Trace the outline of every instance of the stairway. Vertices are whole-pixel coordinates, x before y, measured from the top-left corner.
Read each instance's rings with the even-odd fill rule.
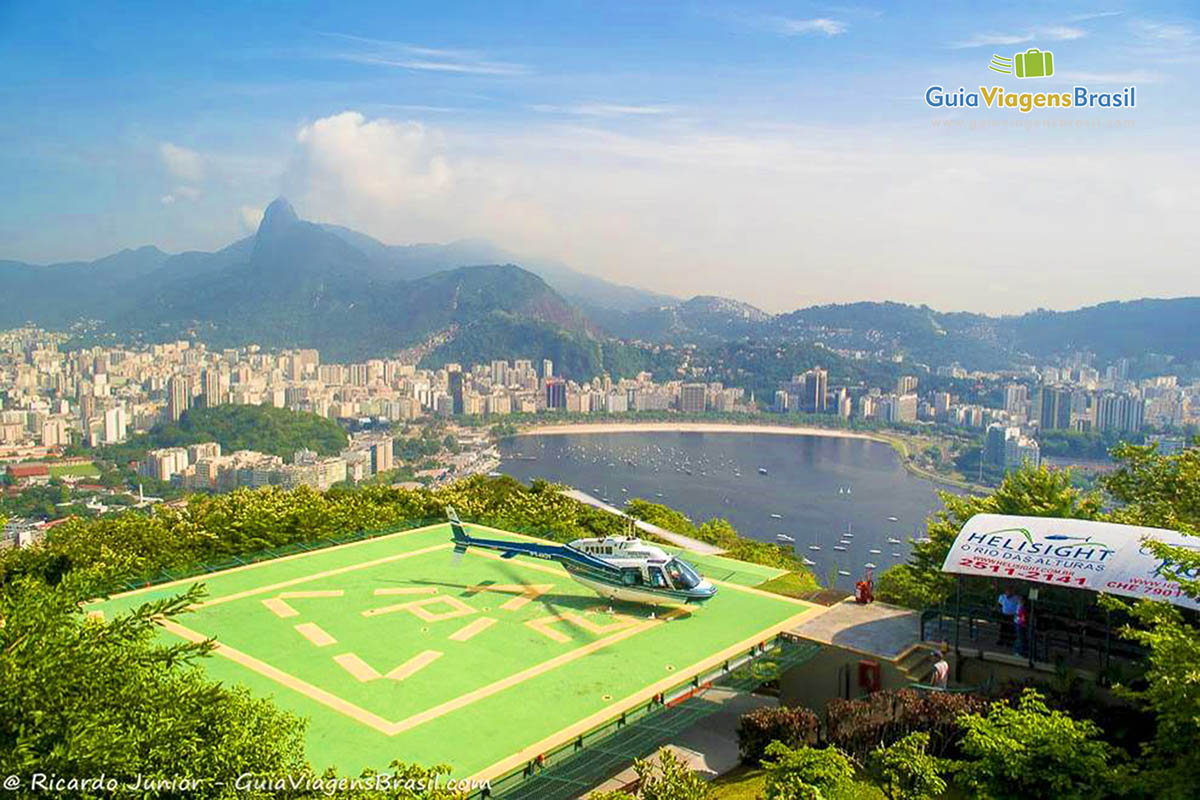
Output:
[[[930,678],[932,667],[936,659],[933,650],[929,646],[919,645],[909,650],[893,662],[901,674],[913,683],[927,684]]]

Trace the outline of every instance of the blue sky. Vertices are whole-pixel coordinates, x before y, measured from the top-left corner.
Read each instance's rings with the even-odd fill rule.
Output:
[[[675,294],[724,293],[779,311],[812,303],[887,298],[951,309],[1015,312],[1038,306],[1068,308],[1109,299],[1200,294],[1195,221],[1200,215],[1200,104],[1193,76],[1200,65],[1200,16],[1194,3],[1091,4],[925,3],[918,10],[882,4],[651,2],[225,4],[0,2],[0,257],[42,262],[93,257],[150,242],[169,250],[215,249],[249,232],[266,201],[285,192],[304,217],[350,225],[393,244],[483,236],[519,253],[560,259],[586,272]],[[1137,89],[1137,109],[1070,111],[1075,127],[1030,129],[1017,123],[1064,120],[1064,113],[928,109],[922,97],[931,84],[1047,91]],[[1056,76],[1025,82],[986,70],[992,53],[1010,56],[1031,47],[1054,51]]]

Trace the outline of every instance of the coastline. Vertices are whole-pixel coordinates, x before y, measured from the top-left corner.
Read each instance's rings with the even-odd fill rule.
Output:
[[[784,435],[856,439],[876,442],[890,446],[907,472],[932,483],[967,491],[990,493],[990,489],[925,470],[913,464],[909,457],[908,448],[903,440],[879,433],[810,426],[794,426],[752,423],[676,422],[623,422],[585,423],[567,422],[563,423],[538,423],[519,429],[512,436],[635,433],[716,433]]]
[[[616,423],[578,423],[538,424],[519,430],[514,436],[539,435],[550,435],[665,432],[670,433],[692,432],[697,433],[735,433],[812,436],[863,439],[891,444],[891,440],[875,434],[837,429],[803,426],[693,422],[620,422]]]

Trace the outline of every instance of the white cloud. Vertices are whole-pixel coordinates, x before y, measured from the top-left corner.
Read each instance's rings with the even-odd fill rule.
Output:
[[[988,46],[1011,46],[1036,41],[1066,41],[1079,39],[1086,36],[1086,31],[1076,27],[1058,25],[1031,28],[1021,33],[978,33],[964,40],[952,43],[950,47],[958,49]]]
[[[239,220],[246,231],[253,232],[257,230],[261,222],[265,210],[263,207],[244,205],[239,208],[238,212]]]
[[[526,65],[508,61],[495,60],[478,51],[420,46],[394,41],[336,33],[325,33],[321,35],[346,43],[352,49],[340,50],[331,56],[337,59],[357,63],[422,71],[492,76],[512,76],[529,74],[532,70]]]
[[[582,125],[551,124],[491,129],[485,137],[345,112],[302,127],[284,190],[313,219],[345,224],[395,244],[483,236],[517,253],[552,256],[604,278],[683,295],[711,293],[733,296],[779,311],[811,303],[890,298],[940,307],[1012,312],[1040,305],[1058,308],[1147,293],[1147,286],[1170,286],[1172,294],[1200,293],[1193,219],[1200,213],[1200,161],[1193,153],[1139,151],[1117,134],[1059,152],[1054,133],[1023,134],[1011,141],[965,133],[905,140],[842,129],[784,128],[757,134],[726,134],[708,129],[620,133]],[[1044,147],[1029,149],[1030,135],[1045,136]]]
[[[159,156],[170,175],[176,179],[193,183],[203,180],[204,176],[204,166],[203,159],[198,152],[169,142],[163,142],[159,148]]]
[[[169,193],[160,198],[160,202],[164,205],[170,205],[181,200],[189,200],[193,201],[199,198],[200,194],[200,190],[194,187],[185,185],[181,185],[176,187]]]
[[[818,18],[802,19],[782,17],[770,17],[765,22],[777,33],[788,36],[820,34],[831,37],[845,33],[848,27],[844,22],[829,18]]]

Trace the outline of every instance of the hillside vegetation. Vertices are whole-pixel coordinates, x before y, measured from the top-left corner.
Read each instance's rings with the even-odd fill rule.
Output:
[[[290,460],[296,450],[306,448],[323,455],[336,455],[348,442],[348,435],[336,422],[312,413],[276,408],[272,406],[221,405],[210,408],[196,408],[186,411],[178,422],[159,423],[146,434],[133,437],[124,444],[101,448],[102,458],[119,463],[140,459],[150,449],[183,446],[214,441],[220,444],[224,453],[245,449],[277,455]]]

